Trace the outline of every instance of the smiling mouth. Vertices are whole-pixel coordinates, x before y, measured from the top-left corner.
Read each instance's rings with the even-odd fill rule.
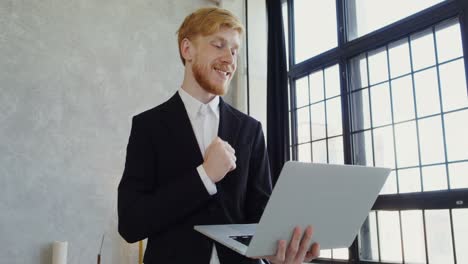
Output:
[[[226,76],[224,77],[229,77],[232,73],[229,71],[224,71],[220,69],[216,68],[214,68],[214,70],[222,75]]]

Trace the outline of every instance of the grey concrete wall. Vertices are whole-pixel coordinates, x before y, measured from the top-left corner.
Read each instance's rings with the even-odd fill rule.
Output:
[[[131,116],[159,104],[169,98],[180,86],[183,70],[178,55],[175,32],[185,16],[198,7],[212,4],[206,0],[113,0],[49,0],[33,1],[1,0],[0,5],[0,264],[50,263],[52,240],[65,240],[69,242],[68,264],[95,263],[102,234],[106,234],[103,250],[103,263],[136,263],[137,245],[129,245],[117,234],[116,189],[122,173],[131,120]],[[224,5],[242,17],[242,0],[226,0]],[[227,96],[228,101],[235,101],[236,89]],[[238,78],[235,83],[244,83]]]

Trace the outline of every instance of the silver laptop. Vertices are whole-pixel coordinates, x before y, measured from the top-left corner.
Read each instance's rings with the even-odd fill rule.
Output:
[[[340,165],[318,164],[289,161],[284,166],[261,218],[259,224],[210,225],[194,226],[195,230],[243,255],[250,257],[272,255],[276,254],[277,241],[283,239],[290,241],[293,229],[296,225],[301,226],[303,231],[309,224],[315,228],[311,243],[316,242],[320,244],[321,249],[346,248],[350,246],[371,209],[391,170],[386,168],[369,167],[348,165]]]

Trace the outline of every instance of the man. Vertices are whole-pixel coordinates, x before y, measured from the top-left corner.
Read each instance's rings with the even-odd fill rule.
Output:
[[[259,259],[248,259],[221,245],[217,244],[192,229],[194,225],[211,224],[258,223],[271,192],[270,172],[262,128],[259,122],[231,107],[220,98],[227,90],[237,65],[237,56],[243,27],[239,20],[226,10],[217,8],[202,8],[186,17],[178,31],[179,52],[185,68],[183,84],[177,93],[165,103],[133,117],[124,172],[118,190],[119,233],[130,243],[149,238],[145,254],[145,263],[187,263],[208,264],[260,263]],[[306,246],[311,239],[312,231],[310,226],[303,234],[299,228],[294,229],[290,244],[279,240],[277,255],[264,257],[273,263],[300,263],[304,260],[310,260],[318,255],[318,246],[314,245],[310,250]]]

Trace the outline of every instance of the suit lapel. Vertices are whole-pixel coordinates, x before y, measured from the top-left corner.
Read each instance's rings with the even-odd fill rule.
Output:
[[[168,100],[164,108],[166,113],[165,116],[164,121],[174,139],[178,144],[174,144],[180,147],[180,153],[189,154],[185,156],[192,165],[199,165],[204,161],[202,153],[200,151],[199,146],[184,105],[178,92]],[[218,135],[221,139],[227,141],[232,147],[236,146],[240,125],[240,120],[232,111],[228,105],[220,98],[219,108],[220,110],[220,120],[218,130]]]
[[[235,115],[226,103],[220,97],[219,109],[220,107],[220,121],[218,129],[218,136],[223,140],[228,142],[232,147],[236,146],[239,131],[240,127],[240,122],[239,118]]]
[[[203,161],[203,156],[201,152],[189,118],[184,105],[181,98],[177,91],[167,102],[165,109],[166,112],[165,117],[165,122],[169,130],[173,140],[177,141],[174,145],[179,147],[179,152],[187,158],[190,164],[200,165]]]

